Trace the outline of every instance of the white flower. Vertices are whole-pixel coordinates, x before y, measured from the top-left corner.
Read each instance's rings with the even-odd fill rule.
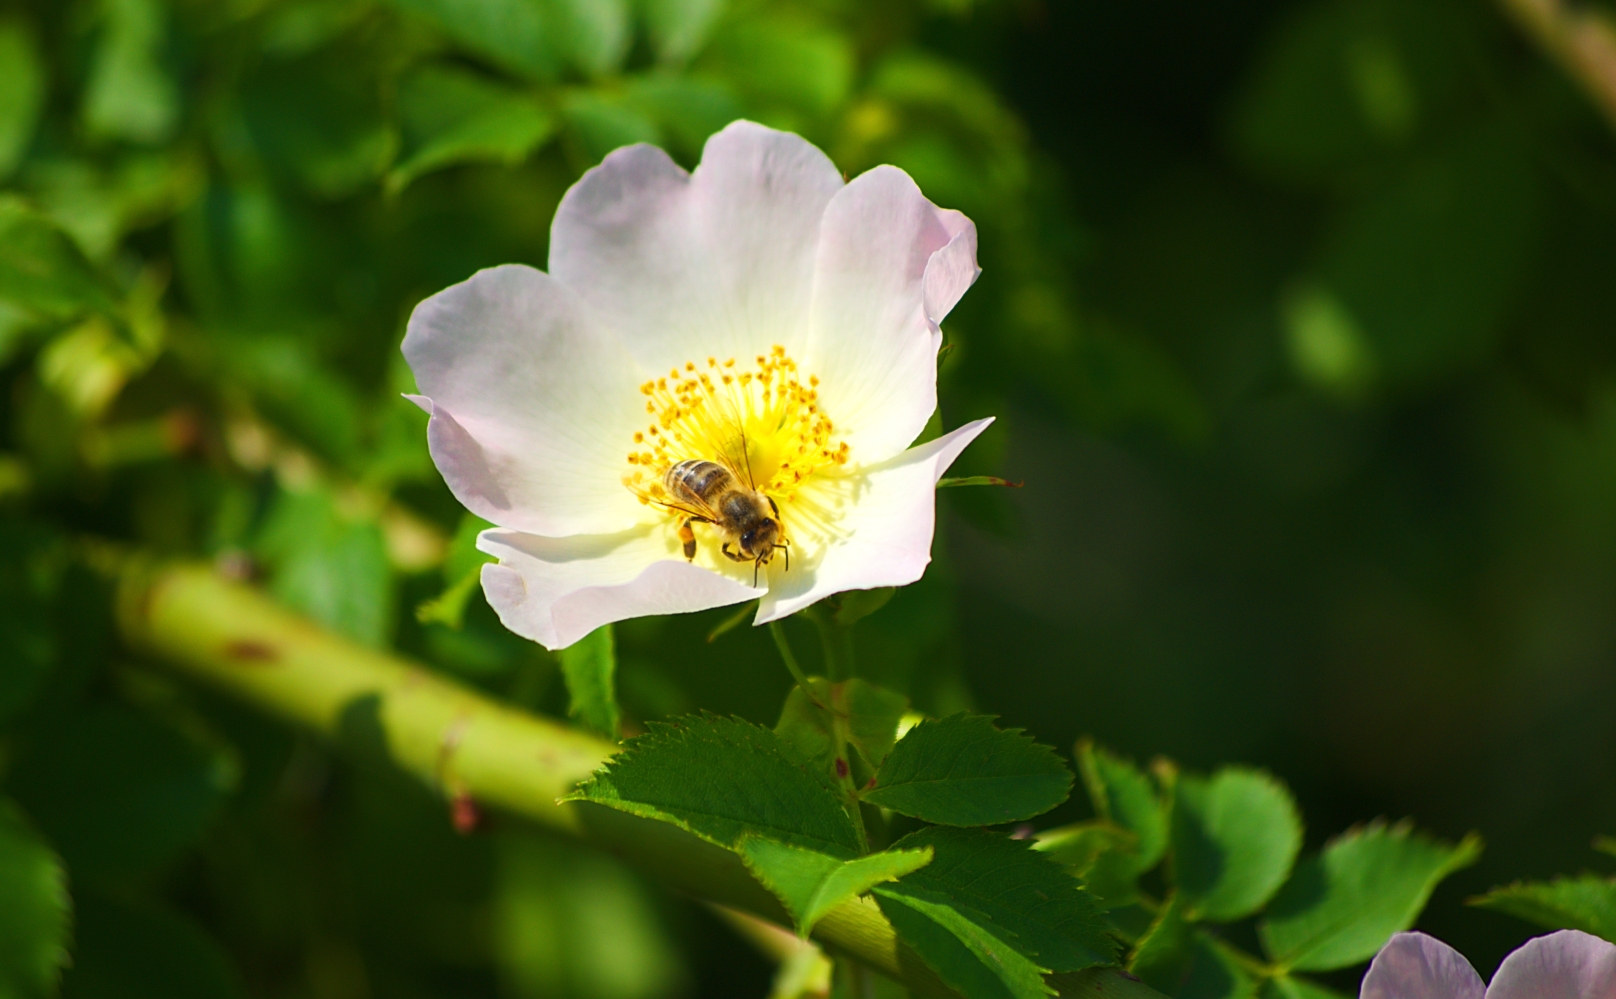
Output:
[[[975,227],[962,213],[935,208],[899,168],[880,166],[845,184],[828,157],[800,137],[737,121],[709,140],[699,169],[688,174],[658,149],[644,144],[616,150],[568,191],[553,222],[549,274],[515,264],[484,270],[418,305],[402,347],[419,386],[434,461],[460,502],[497,526],[479,536],[478,547],[499,559],[482,570],[485,595],[507,627],[552,649],[569,645],[602,624],[637,616],[695,611],[761,597],[755,624],[782,618],[836,591],[913,583],[931,559],[935,483],[964,447],[992,421],[983,419],[908,451],[935,409],[939,323],[977,277]],[[748,551],[720,526],[694,522],[695,559],[687,562],[680,534],[691,504],[666,490],[668,467],[692,458],[723,462],[778,507],[781,548],[759,548],[764,559],[730,560],[720,550]]]
[[[1466,959],[1446,944],[1418,931],[1395,934],[1376,956],[1361,985],[1360,999],[1616,999],[1616,945],[1581,931],[1563,930],[1532,939],[1505,958],[1487,987]]]

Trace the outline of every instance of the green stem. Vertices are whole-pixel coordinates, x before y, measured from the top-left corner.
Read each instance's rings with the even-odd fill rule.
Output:
[[[800,612],[814,623],[820,635],[828,678],[834,683],[852,678],[857,675],[851,628],[836,621],[834,614],[822,605],[814,605]]]
[[[430,786],[580,838],[697,899],[725,904],[784,925],[791,921],[778,902],[751,878],[736,856],[672,826],[583,802],[557,803],[619,748],[607,741],[494,701],[414,663],[356,644],[295,615],[252,588],[225,580],[203,567],[160,567],[125,559],[119,574],[119,628],[126,643],[172,665],[176,670],[281,719],[343,741],[360,738]],[[955,995],[901,943],[874,903],[863,897],[838,906],[818,923],[812,936],[834,954],[852,958],[904,984],[917,998]],[[1159,994],[1112,968],[1050,978],[1064,996],[1086,999],[1163,999]]]
[[[770,632],[776,646],[788,670],[804,693],[814,704],[824,707],[816,697],[808,678],[804,673],[794,654],[780,621],[774,621],[769,624]]]
[[[849,741],[845,713],[837,711],[835,705],[835,693],[824,681],[820,681],[830,695],[830,703],[826,703],[818,697],[809,679],[803,673],[779,621],[770,623],[771,634],[787,667],[806,696],[830,718],[834,745],[834,776],[844,796],[844,804],[854,823],[862,850],[868,853],[869,843],[853,778],[847,747]]]

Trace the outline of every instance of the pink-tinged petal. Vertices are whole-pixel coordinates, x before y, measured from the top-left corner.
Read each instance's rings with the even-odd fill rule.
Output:
[[[934,533],[936,483],[965,447],[994,421],[990,418],[969,423],[942,437],[912,449],[882,464],[843,479],[850,492],[834,526],[835,538],[825,541],[820,551],[795,559],[787,571],[779,557],[769,567],[769,592],[762,600],[754,623],[763,624],[791,614],[831,594],[847,590],[903,585],[919,580],[930,560]],[[789,530],[792,515],[788,509],[785,519]],[[831,482],[823,491],[830,492],[836,485]]]
[[[412,312],[403,348],[422,395],[413,399],[431,414],[428,433],[430,453],[453,493],[470,511],[505,528],[556,535],[618,531],[644,519],[643,508],[621,482],[634,433],[645,422],[644,399],[637,388],[644,375],[621,342],[600,327],[577,298],[544,273],[522,265],[506,265],[486,270],[425,300]]]
[[[1361,984],[1360,999],[1482,999],[1486,993],[1482,980],[1467,960],[1447,944],[1420,932],[1403,932],[1395,935],[1384,945],[1374,959]]]
[[[739,120],[708,139],[699,168],[688,175],[658,148],[642,145],[618,149],[585,175],[564,197],[551,228],[550,272],[589,302],[649,369],[660,372],[686,361],[734,357],[744,362],[778,344],[795,350],[805,339],[821,219],[833,195],[843,186],[839,172],[822,152],[798,136]]]
[[[604,624],[635,617],[692,612],[757,598],[763,592],[674,556],[670,531],[658,524],[615,534],[553,538],[502,530],[485,530],[478,538],[479,549],[501,560],[482,569],[482,583],[487,600],[507,629],[552,649],[564,648]]]
[[[1616,999],[1616,945],[1582,931],[1562,930],[1529,941],[1504,959],[1486,993],[1487,999]]]
[[[821,377],[820,395],[825,413],[835,422],[838,434],[850,444],[854,462],[878,463],[901,452],[920,433],[936,406],[936,354],[942,340],[938,324],[977,277],[975,227],[964,215],[932,206],[906,172],[884,165],[859,176],[837,194],[826,209],[818,254],[809,346],[803,369]]]

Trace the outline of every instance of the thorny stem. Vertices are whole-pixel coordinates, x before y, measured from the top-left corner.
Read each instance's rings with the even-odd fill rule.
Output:
[[[579,838],[611,853],[692,898],[728,905],[784,925],[791,921],[779,904],[751,878],[736,856],[669,825],[585,803],[557,801],[620,748],[599,738],[497,702],[415,664],[344,639],[283,608],[252,588],[227,580],[202,567],[156,567],[136,559],[108,557],[104,567],[119,580],[119,628],[124,641],[181,672],[276,717],[383,757],[433,788]],[[854,959],[904,984],[914,996],[944,999],[956,996],[900,942],[874,902],[861,898],[840,905],[819,922],[812,936],[833,954]],[[1060,995],[1074,999],[1163,999],[1160,994],[1112,967],[1049,977]]]
[[[854,647],[851,628],[836,621],[834,615],[822,603],[808,607],[800,612],[815,625],[820,634],[827,676],[833,683],[851,679],[856,675]]]

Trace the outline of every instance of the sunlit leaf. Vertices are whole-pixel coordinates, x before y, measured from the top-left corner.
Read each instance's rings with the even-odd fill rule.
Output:
[[[1044,970],[1020,953],[1003,938],[949,904],[910,894],[899,894],[881,885],[873,889],[881,909],[900,937],[947,984],[969,999],[1040,999],[1055,992],[1041,977]]]
[[[390,0],[393,6],[417,15],[430,22],[470,51],[505,69],[539,81],[551,80],[559,73],[562,61],[558,20],[547,0]]]
[[[427,66],[412,73],[401,82],[398,100],[406,148],[401,162],[388,174],[387,187],[396,194],[420,175],[458,163],[485,161],[515,166],[550,138],[556,129],[553,116],[538,104],[532,95],[497,84],[478,74],[448,66]]]
[[[53,995],[63,967],[67,964],[71,907],[63,867],[43,839],[28,825],[19,809],[9,800],[0,797],[0,995],[24,999]]]
[[[755,17],[736,21],[715,36],[705,59],[719,66],[756,101],[801,115],[816,116],[829,114],[845,100],[852,86],[854,65],[850,41],[841,34],[785,17],[775,18]]]
[[[755,836],[746,836],[739,842],[738,850],[754,875],[781,900],[793,917],[801,935],[806,937],[823,915],[842,903],[867,892],[875,885],[895,880],[926,865],[933,858],[930,849],[893,849],[847,860]]]
[[[1229,923],[1258,910],[1283,884],[1302,845],[1302,821],[1290,792],[1269,774],[1231,766],[1219,770],[1209,779],[1182,774],[1175,783],[1172,816],[1172,879],[1186,917]]]
[[[59,321],[70,319],[86,310],[113,311],[113,296],[79,249],[54,224],[13,197],[0,194],[0,301],[31,318]]]
[[[17,21],[0,21],[0,181],[8,177],[21,161],[32,139],[45,94],[44,70],[33,33]]]
[[[1027,843],[988,831],[930,828],[903,837],[892,848],[934,851],[933,862],[883,889],[886,893],[955,905],[1046,970],[1073,971],[1113,962],[1116,953],[1094,899],[1068,871]]]
[[[102,25],[85,89],[83,114],[86,127],[95,135],[155,145],[169,137],[178,125],[181,111],[178,89],[163,60],[167,29],[165,5],[158,0],[101,0]]]
[[[1454,846],[1419,835],[1406,823],[1393,826],[1377,823],[1349,832],[1328,843],[1321,855],[1305,858],[1269,906],[1258,932],[1265,951],[1279,968],[1309,971],[1331,970],[1370,959],[1393,934],[1411,927],[1437,884],[1448,875],[1477,861],[1483,846],[1474,834]]]
[[[998,730],[987,716],[961,714],[917,725],[898,742],[879,769],[875,786],[862,794],[864,800],[925,821],[958,826],[988,825],[1027,819],[1053,808],[1068,797],[1073,775],[1054,752],[1016,729]]]
[[[758,835],[848,860],[862,851],[859,837],[829,777],[799,762],[772,731],[739,719],[703,715],[684,717],[673,723],[650,722],[646,734],[628,740],[619,754],[568,799],[590,801],[636,815],[671,822],[721,846],[732,847],[746,834]]]
[[[304,492],[283,492],[278,495],[254,548],[270,567],[270,588],[281,600],[349,637],[370,645],[384,645],[393,626],[393,580],[383,535],[375,521],[341,515],[328,495],[316,489]]]
[[[1482,896],[1469,900],[1469,904],[1514,916],[1550,930],[1578,929],[1616,942],[1616,880],[1591,874],[1583,874],[1576,877],[1560,877],[1547,882],[1519,882],[1495,889]]]
[[[701,47],[716,16],[724,6],[724,0],[637,0],[641,15],[646,24],[653,44],[660,59],[673,62],[681,61],[691,56]]]

